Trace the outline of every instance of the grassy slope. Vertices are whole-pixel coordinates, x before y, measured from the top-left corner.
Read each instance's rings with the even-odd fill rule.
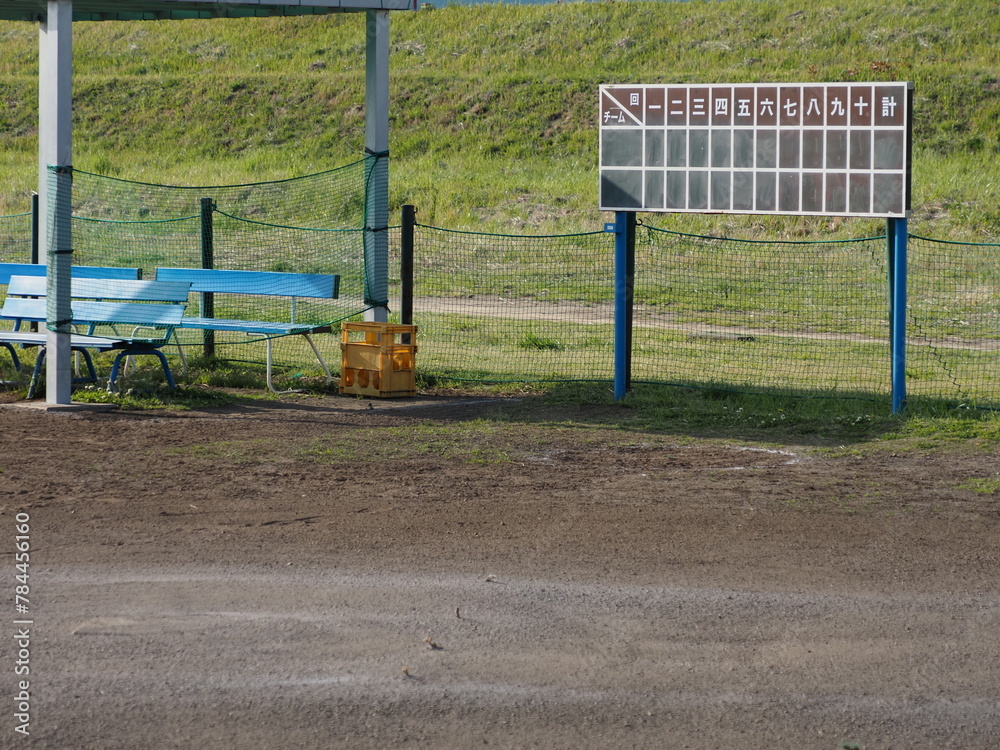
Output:
[[[597,2],[526,6],[478,5],[392,15],[392,104],[393,204],[416,203],[422,222],[517,233],[598,229],[606,217],[596,211],[597,86],[607,82],[915,80],[916,86],[915,213],[910,230],[935,237],[993,241],[1000,239],[1000,62],[1000,19],[992,2],[973,0],[902,3],[890,11],[874,0],[804,2],[788,0],[724,0],[717,2]],[[364,15],[340,15],[307,19],[77,24],[75,31],[76,167],[133,179],[182,184],[218,184],[294,176],[355,160],[363,153]],[[0,213],[24,210],[35,179],[37,30],[27,23],[0,25],[0,127],[6,135],[0,155]],[[805,219],[663,216],[655,224],[691,231],[797,236],[829,233],[868,234],[873,224]]]

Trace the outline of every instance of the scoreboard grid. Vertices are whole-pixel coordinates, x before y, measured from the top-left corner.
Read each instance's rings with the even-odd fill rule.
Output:
[[[881,83],[632,85],[601,86],[600,96],[600,209],[611,211],[738,213],[907,217],[910,211],[912,82]]]

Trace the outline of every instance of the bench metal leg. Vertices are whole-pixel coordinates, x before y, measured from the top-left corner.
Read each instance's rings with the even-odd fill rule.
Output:
[[[37,389],[41,382],[40,374],[45,361],[46,347],[42,346],[39,349],[28,390],[27,395],[28,400],[34,398]],[[73,352],[82,356],[87,367],[88,373],[88,377],[75,377],[73,383],[97,383],[97,377],[96,371],[91,354],[87,349],[81,348],[74,348]]]
[[[269,390],[277,394],[290,393],[294,391],[279,391],[274,388],[272,381],[272,340],[269,336],[265,341],[266,347],[266,383]]]
[[[172,331],[172,336],[174,343],[177,348],[182,366],[182,377],[187,375],[188,368],[186,356],[184,349],[177,336],[176,330]]]
[[[183,347],[177,337],[176,330],[173,330],[167,340],[173,339],[174,344],[177,348],[182,365],[182,375],[186,375],[188,370],[186,356]],[[135,326],[132,331],[131,337],[135,338],[139,330],[157,330],[156,327],[148,326]],[[122,374],[126,376],[131,362],[131,354],[125,360],[122,369]]]
[[[176,385],[166,358],[162,352],[158,350],[131,351],[126,350],[120,352],[116,357],[113,363],[108,383],[108,391],[113,393],[117,391],[116,382],[122,361],[131,356],[142,355],[149,355],[156,356],[160,361],[168,385],[171,390],[176,390]]]
[[[36,389],[40,381],[40,374],[42,366],[44,362],[46,351],[45,347],[40,347],[37,355],[35,364],[27,393],[27,399],[34,399]]]
[[[15,368],[16,372],[20,373],[22,369],[22,365],[13,345],[7,342],[0,342],[0,345],[6,348],[10,354],[14,368]]]
[[[80,350],[76,348],[73,352],[74,372],[76,377],[80,379]],[[73,333],[78,333],[78,326],[74,324],[71,324],[70,328]],[[94,327],[91,325],[89,332],[91,335]]]
[[[268,388],[277,395],[299,392],[301,391],[293,389],[294,390],[279,391],[273,386],[272,379],[272,338],[268,337],[265,341],[266,345],[266,380]],[[309,334],[302,334],[309,344],[325,374],[327,387],[331,383],[332,377],[331,373],[321,354]]]
[[[310,334],[303,334],[303,335],[311,347],[319,363],[325,374],[326,380],[326,385],[329,386],[332,381],[332,376],[328,367],[313,340]]]
[[[78,380],[85,382],[96,383],[97,381],[97,377],[96,370],[93,363],[92,357],[89,351],[85,349],[78,349],[77,352],[82,355],[88,370],[88,377],[84,378],[78,377]]]
[[[115,357],[110,374],[108,382],[108,392],[112,393],[116,392],[116,381],[119,373],[119,369],[122,359],[128,356],[128,352],[121,352]]]

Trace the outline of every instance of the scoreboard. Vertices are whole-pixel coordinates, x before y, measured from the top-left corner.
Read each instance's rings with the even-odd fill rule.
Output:
[[[907,217],[911,207],[912,82],[878,83],[611,85],[600,88],[600,210],[615,211],[782,214]]]

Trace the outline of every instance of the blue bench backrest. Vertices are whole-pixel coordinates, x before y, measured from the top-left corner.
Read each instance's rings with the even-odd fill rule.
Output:
[[[176,327],[181,322],[189,292],[187,283],[105,279],[81,279],[74,281],[72,292],[72,310],[74,323],[103,324],[125,324],[169,328]],[[46,320],[45,277],[12,276],[10,280],[7,297],[0,314],[3,318],[25,321],[41,322]]]
[[[123,324],[170,328],[180,325],[184,312],[184,306],[179,304],[152,304],[122,303],[103,301],[79,301],[73,300],[72,305],[73,318],[74,322],[94,324]]]
[[[141,278],[141,268],[116,267],[78,266],[72,266],[72,278],[77,278],[137,280]],[[46,276],[46,266],[41,264],[19,263],[0,263],[0,285],[9,285],[11,276]]]
[[[190,283],[191,292],[208,293],[222,293],[336,299],[339,294],[340,275],[231,270],[167,268],[156,268],[156,281],[173,281]]]
[[[187,282],[174,282],[147,281],[130,279],[125,280],[104,278],[81,278],[72,280],[72,298],[77,299],[111,299],[119,301],[165,301],[177,303],[186,302],[190,286]],[[7,294],[22,296],[46,296],[46,279],[42,277],[15,276],[9,284]]]

